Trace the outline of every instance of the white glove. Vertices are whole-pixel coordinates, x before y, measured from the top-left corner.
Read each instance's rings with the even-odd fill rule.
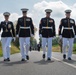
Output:
[[[40,34],[39,37],[42,38],[42,34]]]
[[[76,34],[75,37],[76,39]]]
[[[19,36],[20,35],[16,35],[17,39]]]
[[[33,33],[32,35],[31,33],[31,37],[34,37]]]
[[[2,43],[2,37],[0,40]]]
[[[0,40],[1,42],[1,38]]]
[[[59,38],[62,39],[62,35],[60,35]]]

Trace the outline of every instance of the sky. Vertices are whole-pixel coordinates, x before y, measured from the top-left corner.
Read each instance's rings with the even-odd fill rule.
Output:
[[[71,9],[72,10],[71,17],[75,19],[76,21],[76,0],[0,0],[0,22],[4,20],[3,13],[7,11],[11,13],[10,20],[14,22],[15,21],[20,17],[22,16],[22,13],[20,9],[23,8],[28,8],[29,9],[28,14],[28,16],[32,17],[34,25],[35,25],[35,28],[36,26],[38,30],[39,24],[39,23],[42,17],[45,17],[45,13],[44,10],[48,8],[53,10],[52,15],[51,13],[51,17],[55,20],[56,28],[56,33],[58,33],[58,29],[61,18],[64,18],[65,16],[64,10],[65,11],[67,9]],[[37,30],[35,37],[37,40],[38,42],[39,37],[38,32]]]

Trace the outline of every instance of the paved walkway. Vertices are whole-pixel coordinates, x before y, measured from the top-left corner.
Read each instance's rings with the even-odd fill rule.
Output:
[[[72,61],[64,60],[66,61],[62,60],[62,54],[60,53],[53,53],[52,61],[51,62],[46,60],[43,60],[42,57],[42,52],[32,51],[30,54],[29,52],[30,56],[30,60],[26,62],[21,62],[20,59],[21,61],[21,56],[22,55],[18,54],[11,55],[11,61],[9,62],[4,62],[3,61],[2,62],[3,58],[0,58],[0,75],[76,75],[76,55],[73,55],[73,60]]]

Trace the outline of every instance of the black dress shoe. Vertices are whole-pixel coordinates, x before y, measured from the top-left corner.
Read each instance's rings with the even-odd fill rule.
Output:
[[[20,60],[23,61],[25,61],[25,59]]]
[[[64,53],[63,58],[64,59],[66,59],[66,55]]]
[[[51,61],[51,59],[49,58],[46,60]]]
[[[68,60],[72,60],[69,56]]]
[[[26,54],[26,59],[29,60],[29,56],[27,55]]]
[[[7,59],[4,59],[4,61],[7,61]]]
[[[45,59],[45,54],[43,54],[43,59]]]
[[[7,58],[7,61],[10,61],[10,58]]]

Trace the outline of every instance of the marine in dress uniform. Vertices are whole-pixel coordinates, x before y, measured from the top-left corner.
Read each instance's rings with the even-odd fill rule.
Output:
[[[52,39],[56,36],[55,29],[55,24],[54,19],[50,18],[50,15],[52,11],[51,9],[47,9],[45,10],[46,14],[46,17],[42,18],[40,22],[39,29],[39,35],[42,39],[42,44],[43,56],[43,60],[46,56],[46,43],[48,47],[47,50],[48,48],[47,53],[47,60],[51,60],[52,52]]]
[[[28,52],[30,48],[30,37],[34,37],[34,26],[31,18],[29,17],[27,17],[27,13],[28,9],[24,8],[22,10],[21,8],[23,16],[19,18],[17,23],[16,30],[16,34],[18,38],[19,36],[20,49],[22,57],[22,61],[25,61],[26,59],[29,60],[29,57]]]
[[[4,15],[5,21],[2,21],[0,25],[0,32],[2,30],[1,38],[2,42],[1,40],[2,44],[3,53],[4,61],[10,61],[10,48],[12,39],[16,40],[15,39],[15,32],[13,23],[10,21],[9,20],[10,13],[8,12],[6,12],[2,15]]]
[[[75,20],[71,18],[70,17],[71,10],[67,10],[65,11],[66,15],[66,18],[61,19],[61,21],[59,27],[59,32],[60,40],[62,37],[63,43],[62,47],[63,45],[63,58],[66,59],[66,48],[69,42],[68,55],[67,57],[69,61],[70,59],[71,61],[73,48],[74,37],[76,37],[76,31]],[[62,31],[62,29],[63,29],[63,30]]]

